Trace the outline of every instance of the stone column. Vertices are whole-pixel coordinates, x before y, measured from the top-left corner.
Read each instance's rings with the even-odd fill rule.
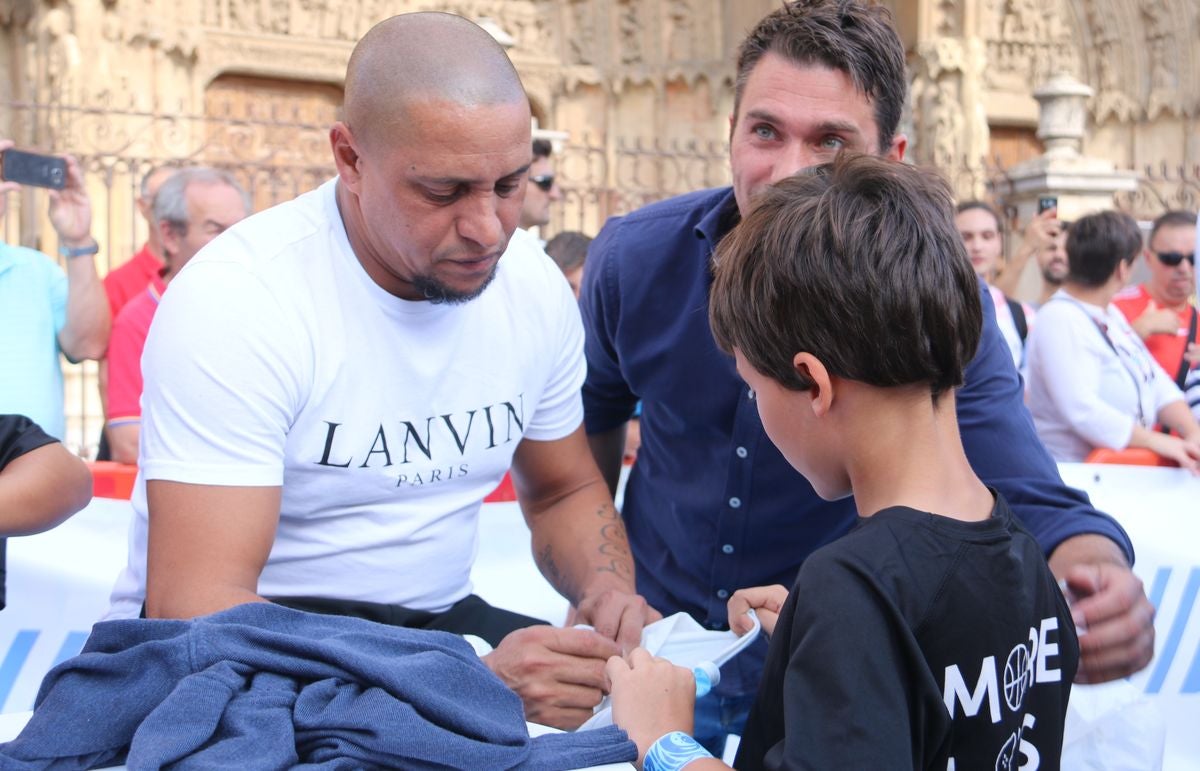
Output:
[[[1018,228],[1009,244],[1010,250],[1015,250],[1022,229],[1037,213],[1037,201],[1044,196],[1057,196],[1059,219],[1071,221],[1090,213],[1113,208],[1115,193],[1135,191],[1138,185],[1137,172],[1117,169],[1114,163],[1105,159],[1084,156],[1081,151],[1087,125],[1086,103],[1094,91],[1068,74],[1057,74],[1033,92],[1039,106],[1038,138],[1042,140],[1046,149],[1043,155],[1009,169],[1004,181],[995,183],[995,197],[1017,213]],[[1018,296],[1024,298],[1035,296],[1039,285],[1036,261],[1031,259],[1022,275]]]
[[[1044,142],[1047,151],[1041,156],[1009,169],[1006,181],[997,184],[996,194],[1009,206],[1016,208],[1019,223],[1025,223],[1036,214],[1037,200],[1043,196],[1058,196],[1059,216],[1068,221],[1093,212],[1112,208],[1114,193],[1136,191],[1138,180],[1136,172],[1116,169],[1115,164],[1105,159],[1084,156],[1081,151],[1087,123],[1086,103],[1094,91],[1068,74],[1058,74],[1032,92],[1039,105],[1038,138]]]

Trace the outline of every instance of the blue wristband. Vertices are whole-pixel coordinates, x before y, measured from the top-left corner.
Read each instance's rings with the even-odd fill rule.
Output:
[[[651,745],[644,758],[643,767],[644,771],[678,771],[697,759],[714,757],[693,738],[684,732],[675,731],[661,737]]]

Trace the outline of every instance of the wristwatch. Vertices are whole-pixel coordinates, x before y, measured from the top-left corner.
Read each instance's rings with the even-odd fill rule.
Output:
[[[99,250],[99,244],[93,239],[91,243],[87,245],[79,247],[67,247],[61,244],[59,246],[59,254],[67,258],[72,258],[95,255]]]

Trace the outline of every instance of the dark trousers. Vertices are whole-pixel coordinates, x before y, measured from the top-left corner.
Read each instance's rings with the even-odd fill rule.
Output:
[[[546,625],[548,622],[492,606],[473,593],[440,614],[397,606],[359,601],[298,597],[270,598],[274,603],[298,610],[324,614],[350,616],[369,620],[388,625],[475,635],[495,646],[512,631],[535,625]]]

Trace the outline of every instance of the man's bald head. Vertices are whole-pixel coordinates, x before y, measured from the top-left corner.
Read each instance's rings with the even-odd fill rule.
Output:
[[[394,16],[375,25],[357,44],[349,61],[345,85],[344,119],[360,145],[369,145],[375,137],[385,134],[389,127],[404,124],[406,106],[416,101],[442,101],[468,106],[527,103],[527,98],[516,71],[504,50],[484,29],[462,17],[440,12],[420,12]]]

